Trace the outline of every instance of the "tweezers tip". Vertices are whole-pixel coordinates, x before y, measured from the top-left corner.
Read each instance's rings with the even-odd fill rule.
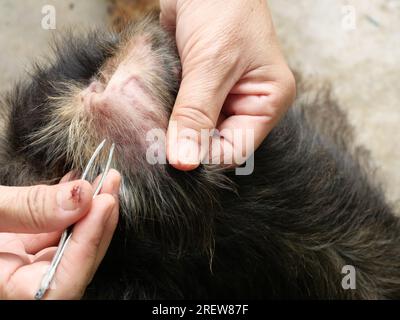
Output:
[[[34,300],[42,300],[44,296],[45,292],[45,290],[41,289],[39,289],[37,293],[36,293],[34,298],[36,299]]]

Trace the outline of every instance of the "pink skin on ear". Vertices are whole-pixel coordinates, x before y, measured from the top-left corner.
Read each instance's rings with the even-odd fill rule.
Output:
[[[92,120],[94,130],[101,136],[109,139],[116,143],[120,150],[124,151],[126,157],[132,158],[134,154],[145,154],[145,150],[148,146],[146,135],[151,130],[160,128],[166,130],[168,122],[168,116],[165,106],[155,98],[152,92],[157,90],[152,77],[156,78],[162,67],[152,52],[147,41],[135,39],[125,51],[129,54],[122,57],[111,58],[110,65],[118,63],[116,68],[104,68],[102,80],[95,80],[85,89],[80,94],[82,107]],[[138,152],[138,148],[142,148],[140,152]]]
[[[156,117],[162,118],[164,114],[161,103],[155,100],[152,93],[148,89],[148,87],[154,89],[152,83],[152,77],[156,77],[162,67],[152,51],[151,47],[151,43],[147,40],[146,36],[140,35],[131,40],[121,51],[126,53],[122,56],[113,57],[106,63],[103,72],[103,78],[108,80],[96,80],[91,83],[90,86],[81,93],[81,97],[85,110],[95,117],[99,114],[115,120],[119,122],[133,121],[134,127],[139,127],[143,126],[143,122]],[[158,126],[161,126],[162,119],[158,119]]]
[[[103,114],[113,113],[115,117],[122,116],[137,118],[138,113],[146,112],[155,112],[154,102],[150,95],[142,83],[139,77],[119,67],[106,85],[97,80],[91,83],[90,86],[81,93],[83,103],[87,112],[94,113],[99,112]]]

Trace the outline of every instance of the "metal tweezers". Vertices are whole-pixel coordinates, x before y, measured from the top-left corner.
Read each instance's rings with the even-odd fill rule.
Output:
[[[43,277],[41,282],[40,287],[35,296],[35,300],[41,300],[44,296],[48,290],[55,275],[57,269],[60,263],[66,248],[72,236],[72,226],[70,228],[64,231],[60,240],[58,248],[49,268]],[[108,158],[105,169],[103,173],[100,181],[94,193],[93,198],[95,198],[100,192],[104,184],[106,178],[110,169],[115,149],[115,144],[112,144],[111,148],[109,152]],[[98,147],[91,158],[82,176],[81,180],[86,180],[93,166],[96,159],[104,147],[107,141],[105,139]]]

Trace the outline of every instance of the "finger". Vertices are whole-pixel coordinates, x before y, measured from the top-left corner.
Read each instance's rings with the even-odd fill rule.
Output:
[[[34,255],[46,248],[54,246],[58,244],[61,234],[60,230],[56,232],[31,235],[33,234],[17,234],[18,237],[22,242],[25,248],[25,252],[28,254]],[[64,184],[69,182],[77,178],[76,172],[69,172],[60,180],[60,184]]]
[[[230,95],[226,99],[223,109],[223,113],[226,118],[217,125],[221,135],[224,139],[224,143],[221,147],[222,153],[228,159],[236,159],[235,164],[242,164],[255,151],[281,119],[294,100],[296,92],[295,81],[291,72],[283,66],[278,74],[272,70],[268,70],[267,74],[274,76],[275,81],[257,81],[260,71],[258,70],[248,75],[248,80],[246,77],[233,88]],[[254,141],[248,141],[253,136]]]
[[[32,259],[32,263],[43,262],[49,262],[53,260],[54,256],[55,255],[58,248],[54,246],[53,247],[49,247],[42,250],[38,252],[34,255]]]
[[[95,273],[99,267],[105,256],[107,252],[113,238],[119,219],[119,210],[120,208],[118,200],[110,216],[109,221],[105,224],[102,238],[97,252],[97,256],[94,265],[93,271],[88,283],[92,282]]]
[[[115,208],[117,204],[114,197],[108,194],[102,194],[95,199],[90,213],[74,227],[73,235],[67,247],[56,274],[53,284],[53,290],[49,290],[46,299],[78,299],[82,297],[87,286],[95,273],[98,261],[98,257],[104,256],[106,247],[102,243],[104,238],[111,239],[108,233],[105,238],[105,232],[111,233],[115,230],[118,218]]]
[[[121,178],[118,172],[111,170],[106,179],[104,184],[103,191],[109,193],[108,195],[103,195],[96,198],[93,203],[93,207],[89,214],[80,222],[74,228],[72,240],[68,246],[60,266],[57,270],[57,277],[51,287],[50,294],[47,298],[56,299],[64,299],[79,298],[106,253],[118,220],[118,204],[114,205],[118,196]],[[33,258],[32,264],[18,268],[18,267],[30,262],[22,261],[19,256],[2,256],[0,258],[8,259],[8,264],[2,263],[2,268],[9,266],[5,270],[12,270],[8,273],[13,275],[5,286],[6,290],[3,290],[9,299],[17,298],[20,299],[32,299],[36,292],[44,274],[48,269],[50,263],[54,256],[56,249],[55,247],[45,249],[37,253]],[[37,235],[39,241],[41,237],[46,235]],[[0,281],[1,275],[5,272],[0,272]],[[67,283],[66,287],[63,283]],[[34,245],[35,249],[38,247]],[[66,277],[65,274],[70,275]]]
[[[277,99],[269,95],[230,95],[226,102],[226,107],[224,107],[224,112],[227,117],[220,125],[218,129],[222,132],[224,130],[228,132],[223,135],[232,142],[233,136],[229,135],[229,131],[233,132],[234,131],[243,133],[247,130],[254,129],[254,144],[256,148],[260,145],[267,135],[279,121],[288,108],[288,107],[283,100],[277,101]],[[240,153],[242,150],[238,150]]]
[[[117,202],[117,204],[114,209],[115,212],[112,215],[112,217],[118,217],[119,207],[119,190],[121,182],[121,177],[119,173],[115,170],[111,169],[107,176],[107,177],[99,194],[109,194],[113,196]],[[114,230],[113,227],[113,223],[107,225],[104,233],[103,238],[99,247],[99,254],[97,257],[95,265],[95,269],[97,269],[104,257],[112,238]],[[93,187],[96,188],[101,179],[100,175],[93,184]]]
[[[53,232],[64,229],[71,225],[83,217],[88,211],[91,205],[93,191],[91,186],[88,182],[82,181],[76,181],[54,186],[14,187],[0,187],[0,232],[28,233],[33,234]]]
[[[199,63],[196,67],[184,70],[183,78],[176,102],[171,117],[168,130],[168,157],[169,163],[178,169],[187,171],[196,169],[204,156],[204,152],[209,151],[201,148],[201,138],[202,130],[208,132],[216,127],[223,104],[230,90],[237,79],[236,63],[225,63],[222,52],[220,58],[206,59],[204,63]],[[219,61],[212,65],[209,61]]]
[[[7,252],[10,253],[14,253],[20,255],[26,255],[26,253],[25,248],[23,243],[15,234],[7,233],[0,233],[0,252],[3,253]]]
[[[111,218],[118,218],[119,214],[119,193],[121,182],[121,177],[119,173],[115,170],[111,169],[103,186],[101,190],[101,194],[108,194],[112,195],[115,199],[117,203],[112,214]],[[113,234],[115,230],[114,223],[110,223],[106,225],[104,233],[103,238],[99,247],[99,254],[97,257],[95,265],[95,269],[97,269],[103,259],[106,252],[111,241]]]
[[[74,299],[80,299],[83,295],[86,288],[93,276],[98,266],[99,257],[103,257],[108,245],[104,243],[104,239],[110,241],[118,220],[118,213],[115,209],[116,205],[115,198],[108,194],[99,195],[93,202],[93,206],[89,214],[83,219],[77,223],[73,231],[73,235],[67,247],[57,271],[54,279],[44,299],[54,300],[59,299],[67,300]],[[49,266],[56,249],[50,248],[39,253],[35,259],[35,263],[29,264],[29,261],[24,261],[20,256],[12,255],[0,254],[0,262],[3,261],[0,273],[0,297],[7,299],[33,299],[38,289],[43,277]],[[7,278],[1,277],[8,274],[13,276]]]
[[[121,182],[121,177],[119,173],[115,170],[111,169],[107,176],[107,178],[104,183],[101,189],[100,194],[109,194],[113,196],[117,202],[117,204],[114,209],[114,214],[113,212],[112,217],[118,217],[119,207],[119,190]],[[99,246],[99,254],[97,257],[95,265],[95,269],[97,269],[104,257],[112,238],[114,230],[113,223],[107,224],[104,233],[103,238]],[[100,176],[96,178],[93,184],[93,189],[97,188],[98,184],[99,184],[102,177]]]
[[[13,253],[5,252],[1,252],[0,255],[0,300],[4,300],[17,299],[21,300],[26,299],[31,299],[34,297],[32,295],[28,295],[35,291],[29,291],[29,281],[33,278],[30,279],[26,276],[22,279],[27,285],[21,288],[18,286],[20,275],[24,274],[20,272],[26,270],[25,265],[29,265],[31,262],[28,256],[22,254],[20,255]]]
[[[111,169],[108,174],[100,191],[100,194],[105,193],[107,193],[113,195],[116,199],[117,200],[118,199],[119,187],[121,183],[121,177],[118,171]],[[98,176],[95,180],[92,185],[93,189],[96,189],[99,184],[101,180],[102,176]]]
[[[25,252],[28,254],[35,255],[40,251],[44,249],[49,247],[56,246],[60,239],[61,232],[52,232],[54,233],[38,234],[34,235],[28,234],[19,234],[17,235],[22,242],[25,248]]]
[[[121,180],[121,175],[115,170],[110,170],[105,181],[100,195],[94,200],[92,209],[88,216],[76,225],[73,232],[72,245],[69,244],[65,254],[66,263],[63,261],[59,268],[62,271],[57,271],[55,283],[59,283],[57,279],[65,280],[72,287],[70,279],[75,279],[75,289],[64,288],[61,284],[57,285],[58,290],[62,292],[73,292],[78,298],[90,281],[105,255],[110,243],[118,221],[119,213],[118,197]],[[68,261],[84,261],[84,268],[75,268],[77,264],[71,263],[69,266]],[[54,293],[54,294],[64,298],[61,293]],[[58,297],[50,295],[48,297],[52,299]],[[81,276],[75,274],[82,272]]]
[[[220,135],[223,139],[220,147],[222,160],[223,164],[230,164],[241,165],[249,158],[262,143],[273,128],[277,125],[287,108],[285,105],[280,108],[269,108],[269,97],[264,97],[242,96],[229,97],[230,109],[232,114],[225,119],[218,127]]]
[[[67,174],[60,180],[60,184],[66,183],[71,181],[74,180],[78,180],[78,176],[76,172],[72,171]]]

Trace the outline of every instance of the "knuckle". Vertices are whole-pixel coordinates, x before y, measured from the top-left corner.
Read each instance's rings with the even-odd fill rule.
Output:
[[[223,63],[223,60],[225,60],[229,58],[229,53],[228,55],[229,48],[226,41],[217,41],[211,45],[207,48],[207,54],[210,59],[213,63],[218,62]]]
[[[279,85],[277,85],[275,92],[269,97],[270,101],[270,105],[272,108],[268,111],[280,114],[285,113],[292,105],[295,101],[297,88],[296,87],[296,81],[294,76],[290,69],[287,69],[282,76],[279,81]]]
[[[264,110],[264,115],[269,117],[273,119],[277,118],[286,111],[289,106],[289,105],[286,100],[287,100],[285,92],[284,93],[285,89],[282,89],[269,96],[268,99],[269,101]]]
[[[203,107],[199,106],[191,105],[186,106],[178,107],[174,112],[174,119],[180,123],[182,123],[185,127],[192,128],[196,130],[215,128],[215,122],[209,114]]]
[[[29,219],[31,226],[37,230],[42,230],[45,225],[45,208],[46,190],[46,186],[36,186],[28,189],[28,192],[26,198],[26,213]]]
[[[193,48],[197,48],[197,50],[193,50],[192,54],[196,53],[196,59],[200,59],[202,62],[202,68],[206,70],[209,75],[225,73],[236,67],[243,58],[243,45],[241,44],[241,40],[236,33],[225,28],[224,30],[218,31],[212,37],[208,37],[206,41],[193,44]]]
[[[115,197],[110,194],[104,194],[103,193],[102,198],[103,203],[106,203],[108,209],[109,208],[114,208],[117,202],[115,198]]]
[[[238,63],[242,56],[239,49],[241,47],[235,43],[239,42],[233,37],[228,36],[224,36],[223,39],[227,39],[222,41],[215,41],[215,43],[209,46],[208,51],[210,66],[217,69],[217,70],[222,69],[230,70],[238,65]]]

